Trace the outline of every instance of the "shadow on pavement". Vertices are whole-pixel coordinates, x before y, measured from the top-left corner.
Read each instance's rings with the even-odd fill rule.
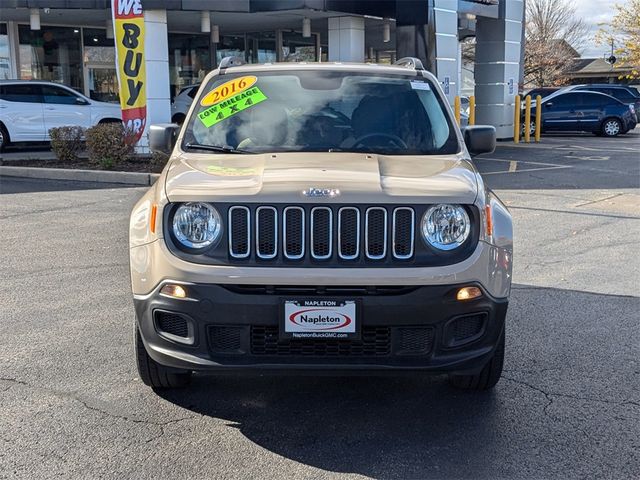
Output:
[[[376,478],[503,478],[576,475],[598,476],[598,472],[617,475],[629,469],[624,459],[631,455],[633,433],[626,426],[625,417],[638,401],[633,385],[636,353],[638,298],[517,285],[512,294],[507,330],[507,353],[504,377],[494,391],[477,393],[462,392],[449,387],[445,377],[403,376],[196,376],[190,390],[157,392],[167,401],[204,416],[222,419],[256,444],[282,457],[333,472],[352,472]],[[622,462],[615,465],[603,461],[613,455]]]
[[[491,438],[470,436],[463,452],[457,452],[453,444],[459,443],[460,431],[478,432],[490,428],[500,402],[495,392],[472,395],[451,389],[443,378],[419,376],[415,377],[327,377],[274,376],[228,377],[199,377],[185,399],[184,393],[162,393],[165,399],[203,415],[221,418],[230,422],[228,426],[238,429],[253,442],[277,454],[301,463],[336,472],[354,472],[374,477],[424,477],[432,458],[433,464],[449,463],[446,469],[437,470],[438,476],[449,477],[458,471],[461,453],[465,462],[486,464],[485,453]]]
[[[134,185],[116,184],[87,182],[83,182],[56,180],[23,178],[15,177],[0,176],[0,195],[5,194],[33,193],[40,192],[63,191],[86,190],[124,188],[134,188],[139,186]]]

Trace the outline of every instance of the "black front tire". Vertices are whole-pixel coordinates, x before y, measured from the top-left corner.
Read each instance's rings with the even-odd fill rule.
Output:
[[[150,357],[147,352],[141,337],[139,330],[136,325],[135,330],[135,351],[137,367],[141,379],[144,384],[155,389],[183,388],[189,385],[191,378],[191,371],[179,372],[159,364]]]
[[[4,125],[0,124],[0,152],[4,150],[5,147],[9,145],[9,135]]]
[[[460,389],[472,391],[484,391],[492,389],[498,382],[501,376],[504,362],[505,334],[503,332],[492,358],[478,374],[472,375],[450,375],[449,380],[451,385]]]

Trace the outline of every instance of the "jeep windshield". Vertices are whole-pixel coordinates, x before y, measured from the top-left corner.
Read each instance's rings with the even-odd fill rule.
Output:
[[[215,153],[314,152],[357,152],[396,155],[418,155],[451,154],[459,151],[458,139],[441,99],[434,90],[434,84],[420,75],[376,75],[347,72],[314,70],[299,72],[266,72],[227,74],[213,77],[203,88],[187,125],[182,144],[182,149]]]

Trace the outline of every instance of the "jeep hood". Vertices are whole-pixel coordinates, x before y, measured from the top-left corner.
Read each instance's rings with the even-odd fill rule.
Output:
[[[320,203],[328,201],[343,203],[432,203],[443,202],[471,204],[475,201],[478,191],[475,167],[461,155],[425,156],[391,156],[340,152],[257,154],[196,154],[189,152],[175,157],[168,166],[165,183],[167,197],[171,202],[200,201],[275,203]],[[339,200],[319,197],[307,197],[302,192],[311,188],[340,190]]]

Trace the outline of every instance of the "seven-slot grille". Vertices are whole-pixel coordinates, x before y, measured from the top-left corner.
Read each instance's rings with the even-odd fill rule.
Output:
[[[236,259],[247,259],[253,254],[262,261],[283,257],[288,260],[301,260],[307,257],[319,261],[337,258],[346,261],[353,261],[363,258],[370,261],[382,261],[390,256],[399,260],[410,260],[414,254],[415,232],[415,210],[409,207],[389,207],[377,206],[369,207],[345,206],[338,208],[319,206],[307,209],[297,206],[278,208],[271,206],[260,206],[254,209],[243,206],[231,206],[228,212],[228,227],[229,255]]]

